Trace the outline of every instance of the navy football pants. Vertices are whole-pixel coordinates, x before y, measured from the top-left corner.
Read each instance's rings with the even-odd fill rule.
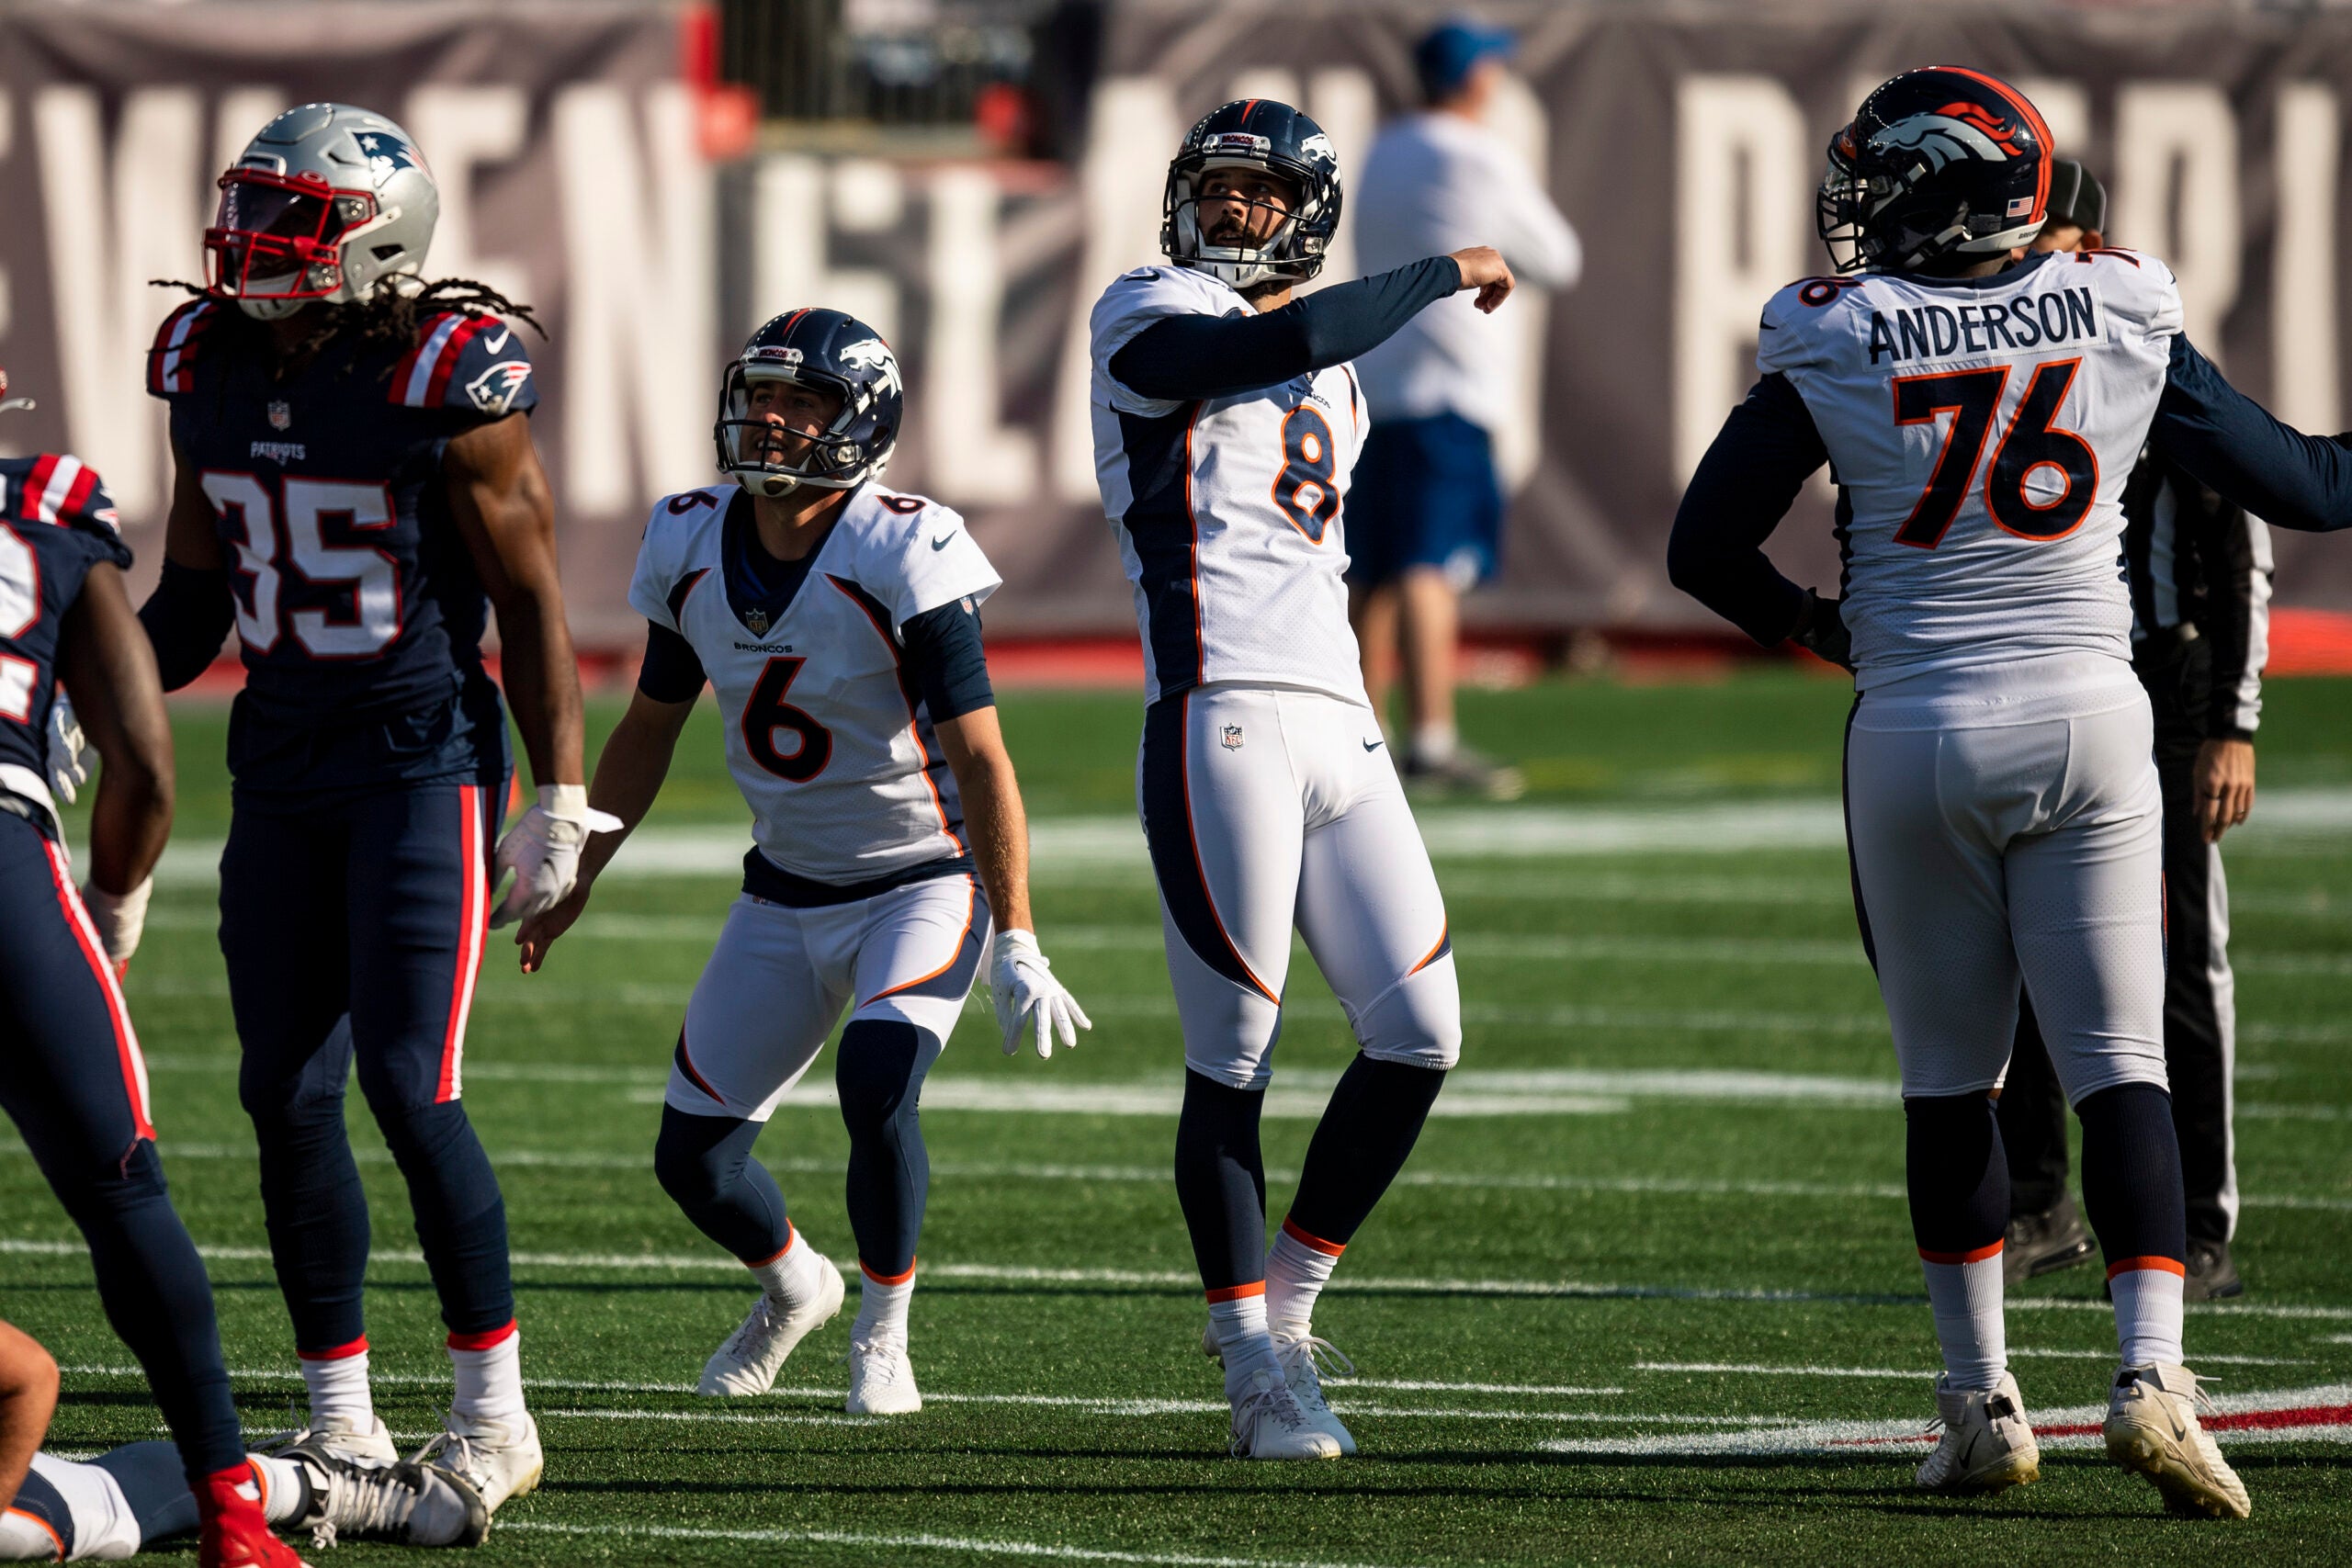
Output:
[[[444,784],[386,791],[285,814],[238,805],[221,866],[221,942],[243,1055],[239,1095],[256,1129],[266,1218],[277,1272],[292,1317],[298,1350],[310,1357],[363,1347],[362,1288],[369,1238],[368,1209],[343,1121],[346,1082],[355,1059],[361,1088],[409,1188],[416,1232],[452,1337],[493,1334],[514,1317],[503,1202],[494,1174],[459,1102],[467,1016],[487,934],[489,865],[504,793],[487,786]]]
[[[144,1068],[122,998],[80,903],[62,852],[34,823],[0,814],[0,1100],[36,1162],[87,1241],[107,1320],[141,1363],[192,1483],[243,1461],[243,1447],[219,1340],[211,1288],[195,1247],[171,1203],[148,1118]]]

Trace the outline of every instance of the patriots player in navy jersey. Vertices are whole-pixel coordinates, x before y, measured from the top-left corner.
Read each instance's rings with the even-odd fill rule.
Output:
[[[300,1560],[270,1534],[245,1452],[221,1353],[209,1277],[166,1190],[150,1116],[145,1068],[117,976],[138,945],[153,867],[169,832],[173,806],[173,746],[155,668],[122,582],[132,556],[119,536],[116,511],[95,473],[69,455],[0,459],[0,1104],[87,1242],[107,1319],[144,1368],[198,1506],[205,1568],[286,1568]],[[103,764],[92,814],[90,876],[77,892],[49,783],[49,731],[58,701],[70,689]]]
[[[351,1065],[401,1172],[447,1331],[457,1392],[436,1460],[474,1485],[490,1507],[537,1484],[541,1450],[522,1392],[504,1214],[497,1181],[460,1102],[467,1014],[488,929],[544,908],[569,891],[588,830],[577,676],[557,573],[549,490],[526,418],[537,395],[517,325],[529,312],[469,285],[417,283],[437,211],[437,192],[415,144],[390,119],[345,105],[309,104],[272,120],[222,177],[206,286],[165,320],[150,355],[149,390],[168,401],[176,472],[162,582],[142,611],[169,690],[195,679],[235,625],[247,677],[230,726],[235,813],[221,866],[221,940],[243,1056],[239,1092],[257,1131],[267,1232],[310,1395],[309,1444],[353,1458],[388,1462],[398,1456],[369,1399],[362,1301],[369,1216],[343,1124]],[[499,614],[503,673],[539,798],[490,855],[510,775],[503,710],[479,647],[492,606]],[[493,912],[492,879],[511,867],[516,881]]]

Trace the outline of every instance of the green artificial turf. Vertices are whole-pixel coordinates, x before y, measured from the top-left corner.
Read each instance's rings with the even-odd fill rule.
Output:
[[[1040,831],[1037,919],[1046,947],[1099,1025],[1074,1054],[1005,1060],[977,1002],[936,1072],[924,1122],[934,1169],[912,1344],[927,1409],[887,1422],[842,1416],[846,1316],[802,1345],[770,1398],[716,1405],[688,1393],[704,1359],[751,1303],[742,1278],[661,1194],[649,1162],[677,1020],[733,890],[721,877],[611,878],[542,976],[522,977],[498,939],[471,1017],[466,1100],[501,1172],[516,1255],[526,1366],[549,1457],[544,1487],[503,1509],[482,1562],[1351,1563],[2136,1562],[2312,1562],[2343,1558],[2352,1536],[2352,1444],[2226,1441],[2256,1501],[2245,1524],[2176,1522],[2095,1448],[2052,1448],[2039,1484],[1981,1502],[1923,1498],[1905,1486],[1917,1449],[1887,1441],[1793,1455],[1556,1452],[1547,1442],[1700,1438],[1833,1419],[1926,1427],[1935,1348],[1900,1193],[1904,1139],[1891,1051],[1835,848],[1441,859],[1468,1021],[1464,1064],[1445,1099],[1483,1113],[1434,1119],[1401,1183],[1351,1247],[1316,1319],[1364,1380],[1332,1390],[1363,1451],[1340,1463],[1271,1467],[1231,1461],[1169,1169],[1172,1116],[953,1108],[956,1087],[1176,1088],[1182,1065],[1149,878],[1134,858],[1054,863],[1056,817],[1130,814],[1136,705],[1124,697],[1010,695],[1005,721]],[[2227,1396],[2314,1390],[2280,1404],[2352,1406],[2352,845],[2323,830],[2261,829],[2229,843],[2240,976],[2244,1304],[2193,1310],[2189,1349]],[[1611,809],[1823,798],[1834,791],[1846,693],[1836,682],[1777,672],[1690,687],[1567,682],[1472,698],[1470,739],[1526,762],[1538,803]],[[175,1197],[212,1263],[229,1359],[254,1433],[291,1424],[300,1389],[263,1229],[209,892],[184,873],[164,887],[130,984]],[[156,1434],[154,1410],[100,1314],[73,1231],[19,1149],[0,1156],[0,1306],[69,1368],[53,1443],[76,1453]],[[375,1209],[369,1322],[381,1411],[407,1441],[435,1431],[447,1384],[435,1309],[398,1179],[356,1094],[351,1122]],[[2030,1284],[2009,1319],[2020,1384],[2038,1412],[2098,1402],[2114,1348],[2095,1269]],[[2352,786],[2352,682],[2276,682],[2261,751],[2266,784]],[[761,1142],[806,1235],[847,1265],[838,1115],[787,1104]],[[1336,1007],[1302,953],[1294,964],[1276,1089],[1326,1086],[1352,1049]],[[741,827],[707,708],[689,734],[653,826]],[[218,710],[182,710],[183,829],[193,844],[226,830]],[[1271,1213],[1281,1214],[1313,1122],[1286,1113],[1266,1121]],[[375,1562],[392,1549],[345,1545],[332,1562]]]

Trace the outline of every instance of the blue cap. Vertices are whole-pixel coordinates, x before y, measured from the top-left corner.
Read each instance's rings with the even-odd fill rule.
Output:
[[[1515,51],[1516,40],[1510,33],[1465,17],[1454,17],[1441,24],[1419,40],[1413,56],[1423,90],[1430,98],[1444,98],[1459,88],[1478,63],[1491,57],[1509,57]]]

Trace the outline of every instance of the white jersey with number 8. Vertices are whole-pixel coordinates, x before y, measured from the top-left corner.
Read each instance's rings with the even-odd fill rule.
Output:
[[[1839,536],[1846,565],[1844,613],[1866,705],[1886,719],[1897,707],[1918,706],[1922,721],[2011,723],[2098,710],[2138,692],[2130,671],[2132,610],[2120,564],[2124,482],[2148,435],[2183,315],[2176,279],[2159,260],[2130,252],[2041,255],[1992,276],[1951,280],[1877,274],[1802,281],[1776,294],[1762,316],[1758,369],[1785,376],[1810,412],[1840,488]]]
[[[1241,316],[1253,309],[1236,290],[1200,272],[1163,265],[1136,269],[1113,282],[1091,316],[1091,412],[1099,483],[1136,597],[1147,662],[1147,703],[1211,682],[1241,682],[1305,687],[1363,703],[1363,691],[1344,585],[1343,499],[1368,419],[1354,373],[1342,365],[1228,397],[1192,402],[1146,398],[1112,376],[1111,358],[1153,322],[1175,315]]]

